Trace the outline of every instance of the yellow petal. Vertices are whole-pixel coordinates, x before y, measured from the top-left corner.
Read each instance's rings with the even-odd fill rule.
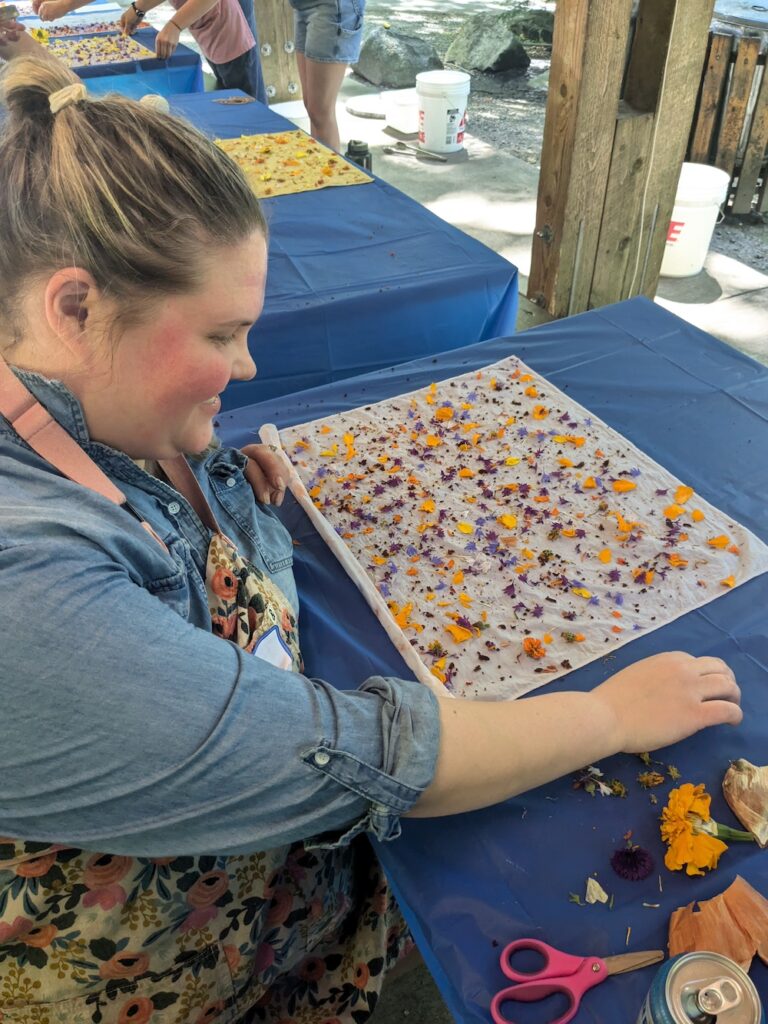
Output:
[[[517,525],[518,520],[516,516],[512,514],[504,514],[498,517],[498,522],[507,529],[514,529]]]
[[[721,585],[732,589],[735,585],[735,578],[733,575],[729,575],[728,577],[720,581]]]
[[[630,491],[636,488],[636,484],[628,479],[623,479],[613,481],[613,490],[616,492],[622,493]]]
[[[602,563],[607,564],[612,561],[612,551],[608,548],[603,548],[598,554],[598,558]]]
[[[474,528],[471,524],[464,522],[457,523],[457,528],[461,533],[469,535],[474,533]]]

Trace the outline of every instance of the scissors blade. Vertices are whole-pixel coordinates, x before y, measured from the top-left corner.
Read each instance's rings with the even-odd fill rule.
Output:
[[[604,957],[608,975],[623,973],[643,968],[662,961],[666,958],[663,950],[651,950],[633,953]]]

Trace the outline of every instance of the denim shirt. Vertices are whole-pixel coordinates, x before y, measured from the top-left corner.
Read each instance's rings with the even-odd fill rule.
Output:
[[[204,580],[209,533],[184,498],[168,485],[141,470],[127,455],[90,440],[81,406],[64,384],[18,370],[17,375],[117,486],[166,543],[166,552],[128,511],[64,477],[29,448],[0,415],[0,683],[3,709],[0,736],[0,831],[1,835],[136,856],[244,853],[302,839],[320,847],[345,843],[364,829],[387,841],[400,834],[399,816],[408,811],[433,777],[439,738],[436,698],[427,688],[409,681],[371,677],[356,691],[339,691],[326,682],[279,669],[212,634]],[[271,510],[257,503],[242,471],[246,460],[234,449],[220,448],[191,464],[223,530],[258,567],[266,570],[298,611],[292,572],[292,540]]]

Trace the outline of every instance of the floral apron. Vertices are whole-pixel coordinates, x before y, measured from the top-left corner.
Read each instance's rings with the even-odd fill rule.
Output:
[[[308,851],[301,842],[241,856],[178,856],[138,858],[15,839],[0,839],[0,1021],[4,1024],[318,1024],[363,1024],[375,1007],[385,972],[411,945],[407,929],[367,840],[362,836],[346,847]],[[172,484],[188,499],[212,534],[205,577],[214,632],[273,664],[300,669],[296,616],[278,586],[240,555],[221,531],[185,459],[161,465]],[[0,410],[27,442],[65,475],[123,505],[126,498],[39,404],[0,359]],[[163,543],[144,522],[155,542]]]

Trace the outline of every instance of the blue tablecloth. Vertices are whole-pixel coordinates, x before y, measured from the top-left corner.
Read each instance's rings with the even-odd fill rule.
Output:
[[[610,954],[666,947],[668,917],[675,908],[723,890],[738,872],[768,897],[768,853],[746,844],[732,844],[717,870],[699,880],[665,870],[657,820],[671,783],[659,788],[657,807],[635,780],[643,766],[637,757],[619,756],[601,763],[607,776],[620,778],[630,790],[627,799],[589,797],[564,779],[491,809],[451,818],[405,821],[402,839],[378,848],[425,957],[455,1018],[467,1024],[488,1024],[490,998],[505,982],[497,964],[501,947],[516,937],[536,936],[574,953]],[[533,329],[515,338],[493,340],[383,372],[220,415],[220,434],[237,446],[253,440],[253,430],[268,420],[285,426],[394,395],[515,354],[695,488],[702,495],[768,541],[768,369],[642,298]],[[730,760],[742,756],[760,765],[768,761],[768,576],[762,576],[545,689],[588,689],[636,659],[673,648],[726,659],[742,685],[745,720],[740,728],[717,727],[654,756],[679,768],[683,781],[707,784],[714,819],[737,826],[721,794],[720,783]],[[300,545],[294,549],[302,602],[302,644],[309,672],[349,687],[373,672],[408,674],[372,616],[294,505],[284,513]],[[650,969],[613,978],[585,996],[577,1022],[633,1023],[654,971]],[[612,873],[608,859],[627,831],[654,854],[658,869],[644,882],[623,881]],[[615,900],[613,908],[571,904],[569,892],[584,892],[586,878],[594,872]],[[768,1001],[768,970],[756,960],[750,975]]]
[[[75,69],[78,76],[86,82],[89,93],[101,95],[111,92],[117,92],[138,100],[145,94],[154,93],[169,97],[175,94],[203,92],[202,68],[200,55],[184,45],[179,45],[173,55],[167,60],[157,59],[154,55],[156,29],[148,28],[137,31],[132,38],[152,52],[152,57],[145,60],[105,64]]]
[[[338,380],[499,335],[514,333],[517,304],[517,271],[514,266],[472,238],[449,225],[382,180],[370,184],[330,188],[265,200],[264,207],[270,230],[270,260],[265,309],[249,340],[259,372],[253,382],[232,384],[224,396],[224,408],[229,409]],[[294,125],[258,103],[227,107],[214,102],[232,92],[174,98],[173,107],[204,131],[219,138],[296,129]]]

